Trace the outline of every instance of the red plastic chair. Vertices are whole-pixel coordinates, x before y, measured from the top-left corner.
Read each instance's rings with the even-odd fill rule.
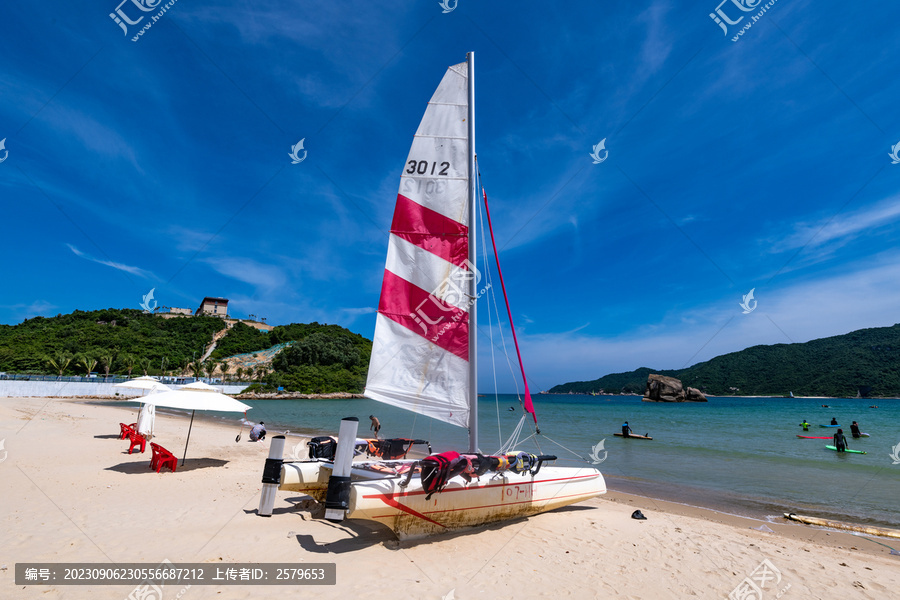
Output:
[[[158,444],[151,442],[150,444],[151,448],[152,456],[149,468],[152,469],[156,469],[160,454],[159,450],[160,446]]]
[[[120,439],[125,440],[129,433],[134,432],[137,425],[136,423],[129,425],[120,422]]]
[[[139,445],[141,453],[145,452],[146,446],[146,441],[144,437],[140,434],[132,430],[132,431],[128,433],[128,437],[130,441],[129,454],[132,454],[134,448]]]
[[[151,461],[150,468],[155,469],[158,474],[161,471],[162,467],[167,466],[174,472],[176,471],[177,463],[177,458],[164,448],[156,444],[151,442],[151,449],[154,455]]]

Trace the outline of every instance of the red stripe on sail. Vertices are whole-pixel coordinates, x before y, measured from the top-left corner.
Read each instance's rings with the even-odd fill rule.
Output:
[[[448,304],[386,269],[384,275],[379,308],[380,313],[431,342],[463,359],[468,361],[469,316],[467,312]]]
[[[391,233],[462,268],[467,268],[468,248],[468,227],[435,211],[421,205],[399,193],[391,227]]]

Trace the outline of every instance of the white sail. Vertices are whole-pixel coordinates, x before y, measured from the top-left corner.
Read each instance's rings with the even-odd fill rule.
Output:
[[[469,423],[469,310],[472,299],[467,293],[470,280],[479,276],[468,258],[469,238],[467,197],[469,185],[467,120],[468,102],[467,63],[450,66],[429,103],[417,131],[403,171],[392,226],[365,393],[367,397],[464,427]]]

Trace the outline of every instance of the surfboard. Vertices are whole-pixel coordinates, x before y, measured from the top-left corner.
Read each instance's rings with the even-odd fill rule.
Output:
[[[628,438],[651,440],[654,438],[648,436],[639,435],[635,434],[629,434]],[[626,437],[620,432],[618,433],[614,433],[615,436],[622,437]]]
[[[863,451],[847,449],[844,450],[845,453],[852,453],[867,454],[867,452]],[[837,451],[836,447],[831,445],[826,445],[825,447],[830,450],[835,451]]]
[[[809,436],[797,435],[798,438],[809,439],[832,439],[832,436]]]
[[[826,428],[833,427],[840,427],[840,425],[825,425],[821,424],[818,426]]]

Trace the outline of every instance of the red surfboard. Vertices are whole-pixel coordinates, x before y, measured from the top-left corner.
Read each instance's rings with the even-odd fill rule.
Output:
[[[833,439],[833,436],[809,436],[797,435],[797,437],[805,439]]]

